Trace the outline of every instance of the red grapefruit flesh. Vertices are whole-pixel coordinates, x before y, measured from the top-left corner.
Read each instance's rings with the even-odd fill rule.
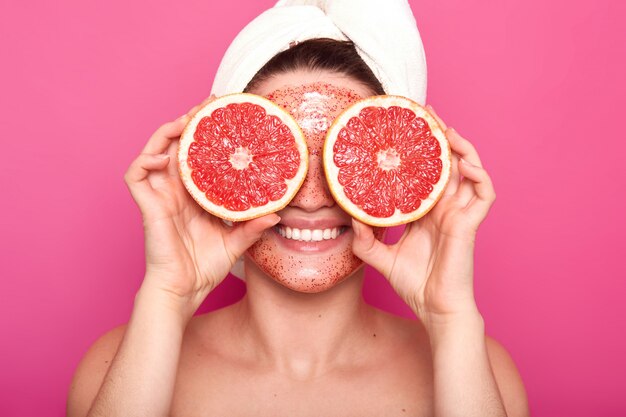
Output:
[[[284,110],[272,102],[257,95],[241,93],[224,96],[209,103],[197,112],[188,124],[181,135],[178,154],[180,176],[191,196],[207,211],[225,220],[236,221],[248,220],[280,210],[291,201],[304,181],[308,167],[308,152],[305,138],[296,121]]]
[[[436,203],[442,195],[450,176],[451,153],[449,144],[442,129],[425,108],[406,98],[398,96],[376,96],[359,101],[348,108],[337,118],[328,130],[323,150],[324,168],[330,190],[338,204],[353,217],[372,226],[386,227],[412,222],[424,216]]]

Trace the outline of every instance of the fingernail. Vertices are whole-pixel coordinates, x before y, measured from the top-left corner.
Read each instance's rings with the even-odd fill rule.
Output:
[[[187,115],[188,114],[185,114],[179,117],[178,118],[177,120],[181,120],[185,118]]]
[[[472,166],[474,165],[470,163],[464,160],[465,159],[460,159],[460,162],[468,166]]]
[[[352,224],[353,230],[355,237],[359,237],[361,232],[360,227],[360,226],[357,222],[353,221]]]
[[[428,107],[426,108],[431,110],[434,108],[429,104],[425,106]]]
[[[168,154],[157,154],[159,155],[155,155],[160,159],[164,159],[163,160],[170,158],[170,155]]]

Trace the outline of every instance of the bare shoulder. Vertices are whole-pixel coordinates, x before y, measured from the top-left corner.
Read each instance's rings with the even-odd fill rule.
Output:
[[[523,382],[519,372],[512,358],[505,348],[497,341],[490,337],[486,337],[487,351],[494,376],[504,403],[508,416],[515,417],[525,417],[530,415],[527,397]]]
[[[67,417],[83,417],[87,415],[103,383],[107,373],[114,360],[127,328],[127,323],[112,329],[97,339],[86,352],[78,365],[73,377],[68,396],[67,405]],[[211,329],[210,333],[217,333],[220,329],[221,312],[219,311],[192,318],[187,327],[183,343],[183,354],[187,353],[201,345],[204,346],[198,335],[202,333],[201,329]],[[193,358],[197,355],[186,355]]]
[[[376,330],[373,335],[380,346],[386,349],[385,354],[392,358],[402,367],[407,368],[407,361],[415,365],[420,367],[420,372],[426,375],[430,375],[431,359],[430,343],[426,330],[420,321],[414,318],[410,318],[402,317],[376,309],[373,310],[376,317],[374,326]],[[399,360],[404,358],[404,364]]]
[[[81,360],[76,370],[70,387],[67,404],[67,417],[86,416],[93,401],[98,392],[108,370],[124,335],[126,324],[115,328],[106,333],[97,340],[89,349]]]
[[[375,308],[372,308],[376,316],[376,321],[381,332],[391,334],[395,337],[395,342],[405,341],[410,344],[415,343],[424,343],[428,344],[428,338],[426,330],[419,320],[412,318],[401,317]]]
[[[433,375],[431,365],[432,359],[428,334],[420,320],[399,317],[376,309],[377,322],[380,333],[393,343],[394,352],[390,357],[394,357],[398,362],[401,357],[414,357],[410,362],[417,365],[421,375],[427,376],[431,384]],[[526,391],[520,374],[511,356],[502,344],[487,335],[486,340],[487,352],[492,370],[508,415],[512,417],[526,417],[530,415]],[[413,367],[408,365],[407,361],[402,361],[402,367],[409,370]]]

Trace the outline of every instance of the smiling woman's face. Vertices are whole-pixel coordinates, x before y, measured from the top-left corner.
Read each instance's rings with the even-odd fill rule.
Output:
[[[329,289],[349,276],[362,266],[362,261],[353,254],[351,248],[353,236],[350,216],[335,203],[327,187],[322,164],[322,148],[327,130],[335,118],[352,103],[371,95],[370,91],[361,84],[349,78],[326,72],[294,72],[275,76],[260,85],[252,93],[265,96],[288,111],[298,123],[306,138],[309,151],[309,169],[306,179],[298,193],[286,208],[277,213],[282,221],[275,227],[265,232],[261,239],[248,250],[247,255],[270,277],[288,288],[302,292],[319,292]],[[376,234],[383,234],[381,229]]]

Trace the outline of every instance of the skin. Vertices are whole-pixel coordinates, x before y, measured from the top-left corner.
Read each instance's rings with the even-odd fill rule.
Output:
[[[144,218],[146,245],[146,274],[129,323],[108,333],[91,347],[76,372],[68,400],[68,416],[260,415],[457,416],[529,416],[523,384],[511,358],[499,344],[484,335],[484,326],[472,293],[474,236],[496,195],[474,147],[440,120],[453,149],[453,177],[442,200],[427,216],[410,225],[398,243],[389,247],[376,239],[373,229],[352,220],[351,243],[354,254],[380,271],[421,320],[417,321],[392,316],[366,305],[361,295],[363,277],[362,268],[317,294],[295,291],[276,281],[248,257],[245,262],[247,293],[240,302],[216,312],[192,317],[202,300],[225,276],[236,260],[281,219],[274,214],[229,228],[200,209],[181,186],[174,161],[176,143],[189,114],[158,129],[126,174],[126,182]],[[259,87],[259,94],[320,81],[368,94],[358,83],[332,72],[300,72],[278,75]],[[343,216],[331,201],[315,206],[303,205],[312,201],[303,193],[280,215],[288,222],[290,210],[304,216]],[[319,181],[301,191],[322,194]],[[459,164],[459,156],[471,164]]]
[[[338,115],[353,103],[369,95],[368,91],[361,86],[358,91],[323,82],[284,87],[268,92],[274,85],[270,82],[263,84],[258,92],[288,111],[296,120],[304,133],[309,149],[309,171],[301,188],[288,207],[277,214],[281,217],[280,226],[319,229],[341,226],[347,230],[338,239],[324,242],[323,244],[290,242],[290,246],[274,229],[267,230],[261,237],[247,252],[250,258],[270,277],[288,288],[301,292],[318,292],[327,290],[354,273],[364,262],[352,252],[352,242],[351,217],[340,209],[333,199],[327,185],[322,164],[322,150],[327,130]],[[376,231],[381,238],[383,229]]]

